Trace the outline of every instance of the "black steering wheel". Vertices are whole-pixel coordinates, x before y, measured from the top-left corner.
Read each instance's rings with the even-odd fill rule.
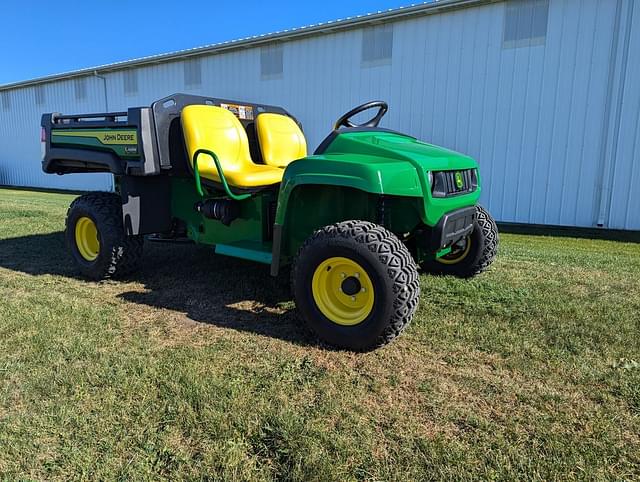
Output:
[[[356,127],[377,127],[382,118],[388,110],[388,104],[383,101],[371,101],[354,108],[339,118],[334,125],[334,131],[342,127],[347,127],[351,128]],[[350,121],[352,117],[362,112],[373,108],[377,108],[379,109],[375,116],[365,123],[360,124],[356,124]]]

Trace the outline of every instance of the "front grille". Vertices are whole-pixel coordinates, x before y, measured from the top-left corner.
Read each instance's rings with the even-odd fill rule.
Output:
[[[469,193],[475,191],[478,185],[477,178],[476,169],[467,169],[465,170],[437,171],[433,172],[432,193],[433,197],[446,197]]]

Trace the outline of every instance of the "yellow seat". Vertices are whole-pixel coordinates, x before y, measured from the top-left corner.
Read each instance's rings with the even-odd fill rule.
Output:
[[[307,153],[307,146],[305,137],[298,125],[293,119],[285,115],[270,113],[260,113],[256,119],[256,130],[263,159],[266,165],[281,167],[285,167],[294,160],[306,157]]]
[[[251,159],[247,135],[239,120],[229,111],[220,107],[205,105],[189,105],[183,109],[181,116],[183,130],[189,161],[193,165],[193,154],[200,149],[206,149],[215,153],[219,160],[224,175],[229,185],[241,188],[252,188],[270,185],[281,182],[284,170],[270,166],[254,164]],[[217,182],[221,182],[214,160],[210,155],[202,153],[198,158],[198,170],[201,177]]]

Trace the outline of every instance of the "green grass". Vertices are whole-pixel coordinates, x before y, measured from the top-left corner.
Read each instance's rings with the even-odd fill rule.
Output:
[[[0,475],[9,479],[174,479],[283,480],[574,479],[640,479],[640,245],[581,239],[503,235],[499,258],[490,271],[471,281],[422,275],[422,301],[410,329],[388,347],[366,354],[339,352],[320,347],[300,323],[286,290],[268,276],[267,267],[213,255],[210,249],[188,245],[146,245],[144,270],[128,281],[95,283],[77,279],[63,241],[64,213],[73,196],[0,190]]]

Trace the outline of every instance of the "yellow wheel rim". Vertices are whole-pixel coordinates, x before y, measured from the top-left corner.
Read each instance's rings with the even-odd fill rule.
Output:
[[[84,259],[88,261],[93,261],[98,257],[100,246],[97,228],[93,220],[88,217],[82,217],[77,220],[75,227],[75,241],[79,252]]]
[[[321,263],[315,270],[312,281],[312,292],[315,303],[324,316],[336,324],[347,326],[352,326],[360,323],[368,317],[372,310],[374,303],[375,295],[372,281],[363,267],[353,260],[342,257],[331,257]]]
[[[471,238],[467,237],[465,240],[465,245],[463,249],[455,252],[450,253],[437,259],[437,261],[441,263],[450,265],[459,263],[466,258],[470,251],[471,247]]]

